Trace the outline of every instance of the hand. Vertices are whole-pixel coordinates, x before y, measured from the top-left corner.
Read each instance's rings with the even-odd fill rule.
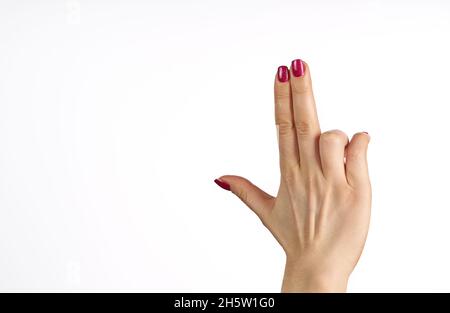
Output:
[[[300,60],[293,60],[290,70],[285,66],[279,67],[275,80],[275,116],[278,134],[281,176],[278,194],[274,197],[261,190],[245,178],[227,175],[215,180],[221,187],[231,191],[253,210],[282,246],[286,254],[286,265],[282,288],[282,292],[344,292],[350,275],[358,261],[364,247],[369,225],[371,201],[371,188],[369,179],[366,154],[370,136],[364,132],[355,134],[350,142],[344,132],[337,130],[321,133],[317,116],[309,68],[307,64]]]

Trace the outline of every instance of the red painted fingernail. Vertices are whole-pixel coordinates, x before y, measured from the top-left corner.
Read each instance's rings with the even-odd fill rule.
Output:
[[[297,59],[292,61],[291,66],[292,72],[295,77],[299,77],[304,75],[304,65],[302,61],[303,60]]]
[[[227,183],[218,179],[215,179],[214,181],[217,185],[226,190],[230,191],[230,185]]]
[[[277,71],[278,80],[281,82],[287,82],[289,79],[289,70],[287,66],[282,66],[278,67],[278,73]]]

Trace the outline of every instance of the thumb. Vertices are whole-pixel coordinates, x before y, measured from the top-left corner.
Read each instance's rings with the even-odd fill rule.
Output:
[[[248,180],[242,177],[230,175],[226,175],[214,180],[216,184],[225,189],[230,191],[238,197],[242,201],[261,218],[273,205],[274,197],[268,194],[253,184]]]

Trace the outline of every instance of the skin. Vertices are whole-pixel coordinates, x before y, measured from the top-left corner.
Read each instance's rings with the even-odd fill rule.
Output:
[[[279,189],[276,197],[271,196],[243,177],[230,175],[221,176],[219,180],[229,184],[231,191],[253,210],[281,245],[286,253],[286,263],[281,292],[345,292],[348,280],[361,255],[365,243],[369,225],[371,202],[371,190],[367,162],[367,150],[370,137],[366,132],[356,133],[350,141],[344,132],[336,130],[321,133],[313,93],[309,66],[304,62],[304,76],[294,77],[291,69],[289,82],[280,82],[275,76],[275,118],[278,131],[281,176]]]

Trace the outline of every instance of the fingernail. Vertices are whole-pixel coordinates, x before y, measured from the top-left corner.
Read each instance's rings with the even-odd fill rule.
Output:
[[[279,67],[278,68],[278,73],[277,71],[278,76],[278,80],[281,82],[287,82],[289,79],[289,70],[287,66],[281,66]]]
[[[214,181],[217,185],[226,190],[230,191],[230,185],[227,183],[218,179],[215,179]]]
[[[297,59],[292,61],[291,66],[292,72],[295,77],[299,77],[304,75],[304,65],[302,61],[303,60]]]
[[[369,133],[365,131],[362,132],[366,134],[369,135]]]

